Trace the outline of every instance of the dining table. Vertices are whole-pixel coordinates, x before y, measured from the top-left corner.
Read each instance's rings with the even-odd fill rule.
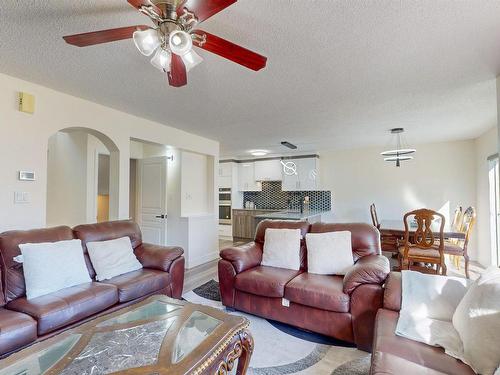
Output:
[[[390,236],[400,238],[404,238],[405,232],[405,226],[403,220],[381,220],[379,230],[382,236]],[[449,225],[445,222],[444,231],[444,239],[465,239],[465,233],[454,229]],[[435,235],[439,236],[440,227],[440,223],[435,221],[431,227]],[[410,221],[409,230],[410,236],[415,233],[417,229],[417,225],[411,222]]]

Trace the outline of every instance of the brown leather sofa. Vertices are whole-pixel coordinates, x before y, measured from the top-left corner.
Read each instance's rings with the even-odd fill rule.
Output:
[[[370,375],[385,375],[392,374],[419,375],[423,374],[430,375],[442,375],[446,374],[461,375],[474,375],[475,373],[468,365],[444,353],[443,349],[404,338],[396,335],[395,331],[401,307],[402,290],[401,285],[401,273],[392,271],[386,282],[383,306],[377,313]]]
[[[116,221],[97,224],[79,225],[73,229],[63,226],[53,228],[22,231],[11,231],[0,234],[0,259],[2,282],[0,289],[0,356],[4,356],[38,340],[46,338],[97,316],[108,313],[141,300],[155,294],[163,294],[179,299],[182,293],[184,277],[184,263],[183,250],[178,247],[162,247],[143,243],[138,225],[131,221]],[[22,267],[12,259],[20,253],[18,245],[22,243],[52,242],[77,238],[82,240],[82,245],[89,274],[93,280],[96,275],[89,258],[86,247],[87,242],[115,239],[126,236],[130,237],[136,256],[145,268],[122,275],[103,282],[93,282],[76,286],[30,300],[26,299],[24,277]]]
[[[218,265],[219,278],[222,303],[227,307],[286,323],[308,330],[326,335],[355,344],[362,350],[371,351],[375,316],[378,309],[382,306],[383,294],[382,286],[390,270],[388,259],[381,255],[379,231],[371,225],[362,223],[344,224],[332,224],[300,222],[266,220],[259,223],[255,237],[255,241],[244,246],[224,249],[220,252],[221,259]],[[262,258],[265,230],[269,228],[281,228],[300,229],[303,236],[309,232],[315,233],[347,230],[352,233],[352,247],[355,264],[345,277],[311,274],[307,272],[307,250],[304,239],[301,244],[301,269],[297,271],[260,265]],[[290,301],[288,308],[282,305],[282,299]]]

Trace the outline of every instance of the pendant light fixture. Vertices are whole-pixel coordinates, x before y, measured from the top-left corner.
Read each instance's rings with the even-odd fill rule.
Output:
[[[400,167],[402,161],[412,160],[413,158],[412,154],[416,153],[416,149],[408,148],[402,138],[402,133],[404,132],[404,128],[394,128],[390,130],[392,135],[393,133],[396,137],[396,148],[394,149],[382,152],[381,155],[384,156],[384,161],[389,162],[395,162],[396,167]]]

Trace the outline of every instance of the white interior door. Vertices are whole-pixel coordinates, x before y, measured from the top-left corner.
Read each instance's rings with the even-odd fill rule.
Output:
[[[165,246],[167,242],[167,167],[168,165],[166,157],[156,157],[154,158],[147,158],[139,160],[139,166],[137,182],[138,194],[138,216],[144,242]]]

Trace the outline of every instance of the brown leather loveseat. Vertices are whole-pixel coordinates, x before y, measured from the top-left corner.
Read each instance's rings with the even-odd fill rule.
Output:
[[[220,252],[221,259],[218,266],[220,287],[222,302],[225,306],[267,318],[296,326],[300,328],[323,334],[355,344],[359,348],[367,351],[371,350],[375,317],[377,310],[382,306],[383,296],[383,284],[390,270],[388,259],[381,255],[380,238],[378,230],[371,225],[362,223],[342,224],[309,223],[304,221],[299,222],[266,220],[260,223],[256,232],[255,241],[244,246],[224,249]],[[260,265],[262,257],[265,232],[266,228],[279,228],[300,229],[303,237],[309,232],[315,233],[337,231],[350,231],[352,235],[352,248],[355,264],[345,277],[311,274],[307,272],[307,250],[304,239],[301,245],[301,269],[297,271]],[[288,306],[284,303],[283,299],[290,301]]]
[[[401,272],[391,272],[386,283],[383,307],[377,312],[376,324],[370,375],[398,375],[403,373],[407,375],[442,375],[446,374],[461,375],[471,375],[476,374],[468,365],[446,354],[442,348],[434,347],[398,336],[395,333],[401,307],[402,295]]]
[[[23,231],[11,231],[0,234],[0,256],[2,283],[0,287],[0,356],[4,356],[38,340],[48,337],[92,318],[115,310],[136,302],[154,294],[163,294],[179,299],[182,293],[184,276],[184,263],[183,250],[178,247],[162,247],[143,243],[138,225],[130,220],[76,226],[74,229],[64,226],[52,228]],[[15,262],[12,258],[20,254],[18,244],[25,243],[55,242],[62,240],[81,239],[85,258],[90,277],[94,280],[95,273],[84,245],[88,242],[114,239],[128,236],[131,240],[136,255],[144,268],[101,282],[93,282],[64,289],[54,293],[28,300],[25,294],[25,286],[22,265]]]

